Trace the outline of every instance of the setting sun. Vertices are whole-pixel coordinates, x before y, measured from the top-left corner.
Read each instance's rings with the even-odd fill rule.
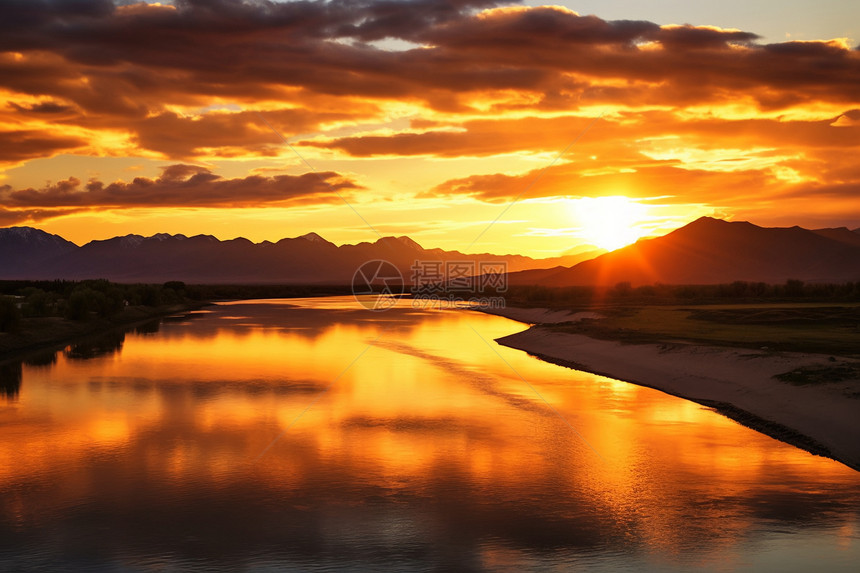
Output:
[[[640,226],[648,216],[648,207],[623,196],[609,196],[611,197],[585,198],[575,201],[572,208],[580,229],[580,235],[583,240],[600,248],[612,251],[633,243],[648,233]]]

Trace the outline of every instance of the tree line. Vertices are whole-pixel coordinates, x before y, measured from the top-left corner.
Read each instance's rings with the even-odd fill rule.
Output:
[[[701,304],[727,302],[845,302],[860,301],[860,282],[832,283],[810,283],[793,279],[780,284],[757,282],[736,281],[731,283],[708,285],[674,285],[658,284],[633,287],[630,282],[622,282],[610,287],[577,286],[571,287],[551,287],[532,285],[519,285],[509,287],[506,297],[508,305],[525,304],[533,305],[566,306],[589,305],[597,303],[634,304]]]
[[[14,332],[19,329],[23,318],[58,317],[76,321],[82,321],[94,318],[110,318],[130,306],[157,307],[163,305],[177,304],[187,300],[184,283],[177,281],[168,282],[162,285],[142,284],[119,284],[100,279],[79,281],[58,280],[50,281],[0,281],[0,332]]]

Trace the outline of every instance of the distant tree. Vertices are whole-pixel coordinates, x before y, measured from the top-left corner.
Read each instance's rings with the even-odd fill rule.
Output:
[[[67,301],[65,307],[65,318],[72,320],[85,320],[89,315],[89,301],[84,291],[77,290],[72,292]]]
[[[731,284],[732,292],[733,296],[738,298],[743,297],[747,295],[749,291],[749,283],[742,281],[736,281]]]
[[[694,286],[686,285],[683,285],[676,287],[675,292],[676,296],[682,299],[691,299],[696,298],[699,293]]]
[[[0,296],[0,332],[7,332],[5,333],[15,332],[19,329],[22,317],[21,312],[17,305],[15,299]]]
[[[139,292],[140,300],[140,304],[147,306],[157,306],[161,304],[162,297],[161,296],[161,288],[151,285],[142,285]]]
[[[656,296],[657,290],[655,286],[649,285],[641,285],[636,290],[638,295],[651,297]]]
[[[614,294],[617,296],[625,297],[629,295],[632,290],[632,284],[628,281],[624,281],[616,284],[614,288]]]
[[[21,292],[25,297],[25,311],[28,316],[48,316],[51,312],[53,304],[53,297],[41,289],[35,288],[29,288]]]
[[[172,290],[178,293],[182,293],[186,290],[186,286],[184,282],[180,281],[169,281],[163,284],[163,288]]]
[[[749,287],[753,295],[760,297],[764,296],[768,293],[769,289],[769,285],[763,282],[751,283]]]
[[[104,293],[95,290],[87,286],[78,286],[70,295],[66,304],[65,313],[66,318],[73,320],[85,320],[89,317],[91,312],[95,312],[102,316],[106,316],[108,305],[108,300]]]
[[[114,285],[110,285],[105,292],[103,300],[100,306],[97,310],[100,316],[105,317],[111,316],[121,311],[124,307],[125,295],[124,291]]]
[[[803,296],[804,292],[804,281],[794,279],[790,279],[786,281],[784,289],[786,295],[794,297],[799,296]]]

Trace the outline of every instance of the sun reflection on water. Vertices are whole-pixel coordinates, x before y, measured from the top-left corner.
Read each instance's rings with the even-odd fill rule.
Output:
[[[757,551],[769,542],[773,526],[822,539],[828,550],[840,549],[835,565],[857,558],[860,481],[853,470],[757,434],[698,405],[646,388],[546,364],[517,351],[498,347],[511,369],[472,330],[488,340],[522,329],[522,325],[497,317],[462,311],[414,311],[406,305],[382,314],[356,309],[346,298],[228,303],[189,320],[164,323],[158,333],[129,333],[115,351],[84,359],[62,356],[50,367],[24,367],[20,396],[0,413],[0,492],[16,492],[0,506],[2,522],[35,540],[46,523],[103,528],[120,518],[139,520],[149,542],[191,552],[189,542],[146,527],[152,511],[176,521],[176,527],[200,531],[209,549],[219,542],[205,521],[220,514],[222,535],[236,536],[236,542],[212,549],[246,561],[248,549],[272,551],[287,562],[320,543],[351,547],[360,554],[386,554],[377,544],[385,538],[395,553],[413,551],[417,562],[441,560],[440,546],[482,568],[557,566],[594,558],[597,563],[716,567],[745,561],[752,542]],[[521,381],[520,374],[600,453],[600,458]],[[377,337],[376,343],[343,374],[345,368]],[[265,523],[288,537],[261,532]],[[297,531],[293,519],[314,525]],[[278,552],[268,546],[279,538]],[[122,548],[125,538],[111,537]]]

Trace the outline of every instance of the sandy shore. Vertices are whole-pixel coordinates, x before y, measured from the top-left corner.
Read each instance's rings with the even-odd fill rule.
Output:
[[[778,380],[774,376],[800,367],[856,364],[860,361],[815,354],[776,352],[687,344],[624,344],[615,341],[599,340],[582,335],[557,332],[538,325],[525,331],[498,339],[499,344],[522,350],[550,362],[653,388],[712,407],[724,414],[756,430],[820,455],[829,456],[860,471],[860,380],[798,386]],[[546,323],[540,317],[560,318],[543,309],[503,309],[493,313],[531,324]]]

